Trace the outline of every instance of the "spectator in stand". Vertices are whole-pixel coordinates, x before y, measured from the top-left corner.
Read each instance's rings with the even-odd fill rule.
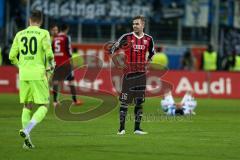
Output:
[[[196,60],[192,54],[190,49],[187,49],[183,56],[181,60],[181,67],[180,67],[181,69],[191,71],[196,69]]]
[[[228,60],[227,63],[228,61],[227,65],[229,70],[232,71],[240,71],[240,51],[239,53],[236,49],[233,54],[229,56],[227,60]]]
[[[215,71],[217,70],[217,66],[218,62],[217,61],[218,59],[217,52],[213,50],[213,46],[210,44],[209,43],[207,50],[205,51],[204,52],[202,56],[202,58],[201,69],[205,71]]]
[[[157,68],[158,67],[161,67],[158,69],[164,70],[168,69],[168,66],[169,62],[168,57],[161,47],[156,47],[156,51],[155,55],[152,60],[152,62],[158,64]]]
[[[11,63],[8,58],[9,56],[10,49],[12,42],[11,38],[8,42],[7,44],[6,42],[6,44],[2,50],[2,65],[11,65]]]

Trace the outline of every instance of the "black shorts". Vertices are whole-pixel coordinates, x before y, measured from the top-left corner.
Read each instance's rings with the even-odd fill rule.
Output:
[[[122,82],[122,90],[119,99],[122,102],[124,102],[128,104],[132,103],[134,99],[135,104],[136,103],[143,103],[145,100],[146,81],[146,73],[144,72],[136,72],[134,73],[129,73],[125,75],[124,76]]]
[[[53,80],[54,81],[63,81],[65,80],[70,81],[74,80],[74,74],[72,70],[72,66],[69,64],[65,65],[63,65],[59,67],[56,67],[54,71]]]

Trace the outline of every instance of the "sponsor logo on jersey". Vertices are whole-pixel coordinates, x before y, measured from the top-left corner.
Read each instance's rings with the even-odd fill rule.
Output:
[[[146,46],[145,48],[145,45],[133,45],[133,48],[136,50],[145,50]]]

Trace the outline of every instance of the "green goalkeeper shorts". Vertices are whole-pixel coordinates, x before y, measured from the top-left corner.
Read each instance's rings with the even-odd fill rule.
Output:
[[[23,80],[20,80],[19,87],[20,103],[24,103],[25,104],[29,103],[40,104],[49,104],[50,95],[49,94],[49,87],[47,79],[43,79],[45,80],[31,80],[27,81]]]

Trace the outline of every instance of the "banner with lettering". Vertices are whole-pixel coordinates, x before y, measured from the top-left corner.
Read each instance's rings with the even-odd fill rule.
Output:
[[[76,23],[102,23],[106,24],[119,23],[129,23],[128,20],[138,15],[142,15],[153,20],[158,23],[161,18],[176,18],[180,17],[184,15],[184,6],[183,4],[185,0],[181,1],[163,0],[153,0],[149,1],[143,0],[123,0],[125,1],[117,0],[85,1],[81,0],[71,0],[67,1],[63,0],[30,0],[30,9],[39,9],[43,11],[46,16],[59,20],[67,22]]]
[[[161,71],[154,71],[147,75],[147,86],[146,97],[158,97],[162,95],[162,90],[166,85],[170,85],[174,96],[183,96],[185,92],[189,90],[193,90],[196,97],[211,98],[240,98],[240,84],[239,82],[240,72],[198,72],[176,71],[169,71],[165,72]],[[82,68],[75,71],[74,73],[77,91],[78,95],[88,95],[86,96],[96,95],[97,92],[101,91],[111,93],[117,96],[121,89],[121,82],[122,74],[117,74],[113,72],[109,69],[89,70],[85,68]],[[0,67],[0,73],[9,73],[7,74],[0,74],[0,93],[17,93],[19,88],[18,72],[16,67]],[[69,88],[67,82],[65,82],[62,88],[64,92],[68,92]]]

